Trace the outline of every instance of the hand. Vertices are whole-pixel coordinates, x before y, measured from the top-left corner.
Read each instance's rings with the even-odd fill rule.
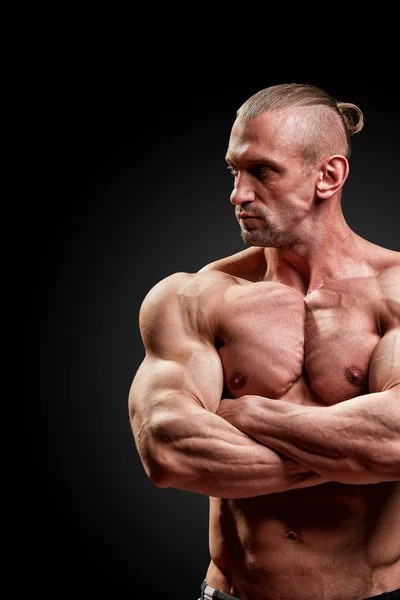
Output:
[[[222,399],[216,412],[217,415],[224,419],[232,425],[244,435],[259,444],[266,445],[257,438],[257,432],[262,424],[262,415],[259,407],[269,405],[273,411],[278,401],[254,395],[245,395],[235,399]],[[292,461],[289,457],[282,453],[275,447],[274,452],[284,461]]]
[[[221,417],[237,428],[248,435],[257,438],[260,432],[274,434],[276,429],[271,429],[272,425],[281,427],[283,418],[297,410],[300,410],[298,406],[288,402],[264,397],[256,395],[244,395],[236,399],[222,399],[216,412]]]
[[[239,429],[240,429],[240,416],[245,414],[249,403],[249,399],[254,397],[245,395],[235,399],[222,399],[217,409],[216,414],[218,415]]]

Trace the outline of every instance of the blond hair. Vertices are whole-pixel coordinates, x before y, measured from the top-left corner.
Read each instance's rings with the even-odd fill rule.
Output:
[[[351,151],[350,138],[364,128],[364,115],[358,106],[352,103],[339,101],[323,90],[313,85],[290,83],[277,85],[260,90],[246,100],[237,111],[237,118],[247,120],[268,111],[281,111],[293,108],[303,109],[302,116],[307,135],[303,145],[304,161],[310,165],[324,153],[339,153],[349,158]]]

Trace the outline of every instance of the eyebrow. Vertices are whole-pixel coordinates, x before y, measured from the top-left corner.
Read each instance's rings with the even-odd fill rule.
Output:
[[[251,155],[245,156],[242,160],[246,166],[246,168],[253,165],[262,164],[278,169],[282,166],[274,160],[266,157],[262,157],[257,155]],[[237,166],[234,162],[230,161],[225,156],[225,160],[229,166]]]

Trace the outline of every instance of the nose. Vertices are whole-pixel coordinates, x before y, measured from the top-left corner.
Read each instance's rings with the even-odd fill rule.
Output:
[[[254,201],[255,195],[249,176],[248,178],[245,173],[239,173],[235,179],[235,185],[230,197],[230,202],[234,205],[240,206],[242,204]]]

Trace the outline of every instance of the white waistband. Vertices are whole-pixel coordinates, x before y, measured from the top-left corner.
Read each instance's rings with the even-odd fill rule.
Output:
[[[208,585],[205,586],[203,593],[204,600],[213,600],[213,594],[215,591],[215,589]]]

